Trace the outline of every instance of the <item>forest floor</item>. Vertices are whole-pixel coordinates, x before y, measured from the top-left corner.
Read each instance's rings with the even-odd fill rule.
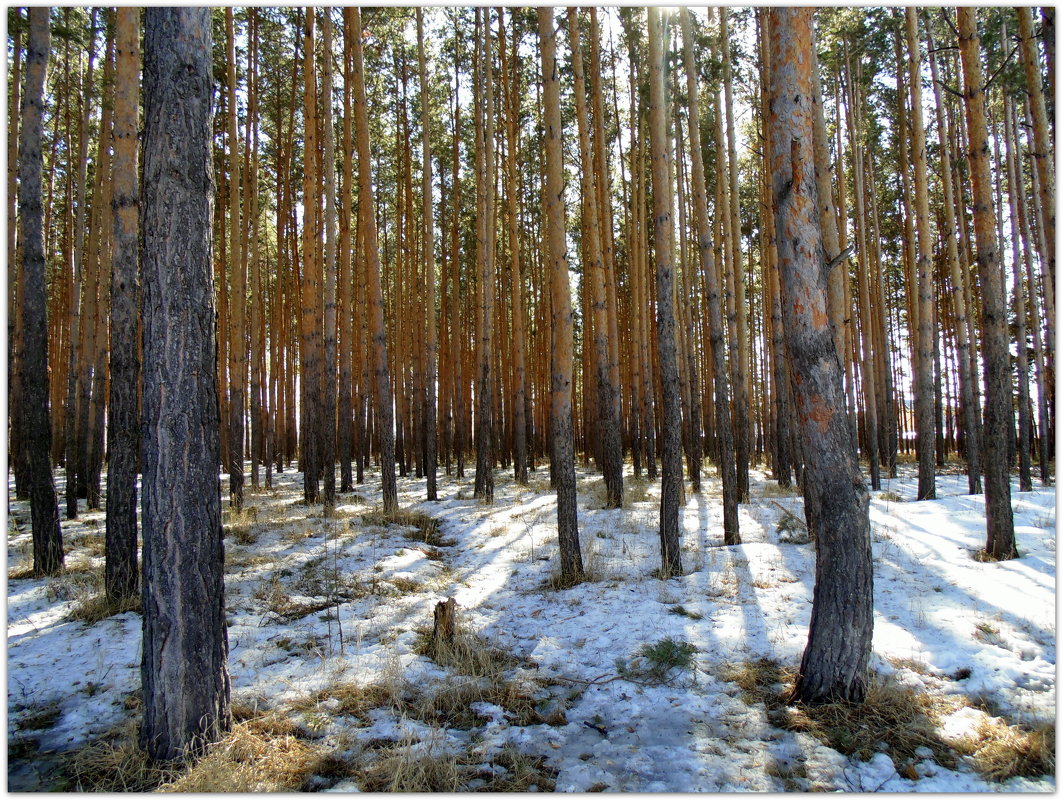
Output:
[[[866,706],[789,707],[785,697],[806,642],[814,580],[814,547],[803,528],[800,496],[754,473],[751,503],[740,506],[742,546],[723,547],[719,481],[710,477],[682,508],[684,576],[657,579],[659,483],[626,475],[624,509],[603,511],[604,485],[590,470],[578,470],[580,534],[590,582],[558,587],[555,502],[542,467],[523,488],[499,470],[493,506],[472,500],[472,470],[463,481],[440,474],[438,503],[423,503],[423,480],[399,479],[401,519],[382,517],[377,473],[340,500],[332,520],[302,504],[301,473],[275,474],[273,491],[249,492],[241,516],[225,511],[226,600],[235,730],[194,766],[151,771],[134,745],[139,709],[141,620],[136,610],[99,617],[104,545],[103,512],[63,522],[67,570],[56,579],[27,578],[31,549],[28,502],[11,501],[8,523],[8,789],[352,790],[765,791],[1054,791],[1056,495],[1053,487],[1012,494],[1020,559],[1001,563],[976,561],[984,540],[984,497],[966,495],[966,478],[956,472],[938,477],[939,500],[915,503],[914,466],[905,464],[871,501],[875,610],[871,689]],[[456,644],[438,648],[430,635],[435,604],[452,596],[458,604]]]

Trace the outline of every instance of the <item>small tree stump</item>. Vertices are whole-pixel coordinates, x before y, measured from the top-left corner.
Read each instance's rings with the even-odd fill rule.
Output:
[[[456,615],[457,603],[453,597],[449,597],[445,603],[441,601],[436,604],[434,612],[433,644],[437,647],[443,644],[452,644],[454,639],[456,624]]]

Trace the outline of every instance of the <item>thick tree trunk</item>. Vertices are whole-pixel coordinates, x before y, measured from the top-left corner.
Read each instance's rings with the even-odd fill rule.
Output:
[[[773,190],[784,307],[784,325],[794,377],[795,419],[806,458],[805,475],[806,494],[811,498],[817,550],[816,578],[810,632],[793,698],[806,702],[864,700],[873,621],[872,580],[868,494],[862,478],[846,420],[841,366],[835,357],[827,309],[827,278],[817,217],[814,175],[811,62],[806,55],[812,50],[812,9],[779,8],[769,12],[771,55],[771,155]]]
[[[551,278],[552,333],[551,344],[551,407],[552,469],[557,495],[558,531],[562,582],[567,584],[582,581],[584,569],[579,544],[572,422],[572,315],[565,241],[565,218],[563,196],[561,122],[559,68],[556,57],[556,33],[552,9],[540,7],[537,11],[543,87],[546,177],[543,196],[546,242],[546,258]]]
[[[49,7],[29,8],[29,23],[20,127],[18,209],[23,247],[23,261],[20,279],[23,301],[18,308],[22,328],[21,351],[18,356],[21,383],[20,428],[25,440],[31,508],[33,548],[33,570],[36,575],[52,575],[63,567],[63,548],[57,501],[50,464],[51,430],[48,407],[48,368],[45,269],[42,193],[42,136],[45,80],[50,43]]]
[[[682,573],[679,524],[679,506],[682,493],[682,454],[680,436],[681,414],[675,340],[675,323],[672,299],[674,278],[674,237],[668,169],[669,140],[667,134],[665,88],[665,37],[659,9],[649,8],[650,130],[654,219],[654,230],[657,300],[657,331],[662,397],[662,481],[659,532],[662,558],[661,574],[665,577]]]
[[[211,248],[214,185],[211,164],[211,9],[185,9],[147,8],[144,29],[144,181],[143,346],[144,352],[143,441],[144,619],[142,676],[144,717],[139,740],[153,760],[174,760],[214,739],[231,725],[224,596],[219,455],[219,413],[214,368],[216,353]]]
[[[117,11],[116,84],[114,121],[113,210],[114,247],[111,278],[110,375],[109,417],[107,426],[108,450],[105,587],[108,598],[117,599],[134,595],[138,585],[136,490],[140,436],[138,393],[140,381],[139,340],[139,194],[137,162],[140,82],[139,9],[120,6]]]
[[[971,172],[976,259],[982,291],[983,339],[983,364],[986,393],[984,433],[984,465],[987,527],[986,554],[997,559],[1009,559],[1019,556],[1015,544],[1007,453],[1012,407],[1006,293],[996,235],[989,160],[988,130],[986,123],[984,86],[975,8],[957,8],[958,36],[962,65],[969,145],[968,155]]]

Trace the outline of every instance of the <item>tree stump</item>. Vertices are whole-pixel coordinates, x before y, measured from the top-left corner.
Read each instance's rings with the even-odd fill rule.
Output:
[[[433,645],[437,648],[444,644],[449,645],[453,643],[456,626],[456,615],[457,603],[453,597],[449,597],[446,602],[441,601],[436,604],[434,611]]]

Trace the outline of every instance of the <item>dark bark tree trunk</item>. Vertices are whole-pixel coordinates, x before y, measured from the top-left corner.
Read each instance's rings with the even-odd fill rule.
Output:
[[[785,329],[792,368],[796,423],[805,455],[804,479],[817,546],[816,578],[810,632],[793,698],[802,702],[862,701],[865,693],[873,623],[872,576],[868,496],[846,419],[842,370],[835,351],[827,311],[827,276],[816,210],[816,192],[814,176],[811,61],[807,55],[812,49],[812,9],[777,8],[768,13],[772,65],[770,86],[772,195],[776,219]]]
[[[211,247],[214,183],[211,162],[211,12],[208,8],[145,9],[144,58],[144,169],[143,356],[144,360],[143,435],[144,620],[142,673],[144,717],[139,740],[153,760],[172,760],[217,738],[231,724],[224,597],[219,450],[219,412],[214,368],[216,353]]]
[[[551,8],[538,8],[538,22],[543,90],[546,177],[543,200],[546,234],[546,258],[551,277],[552,328],[551,351],[551,404],[552,474],[557,494],[558,531],[562,582],[567,584],[582,581],[584,571],[579,542],[572,420],[572,315],[566,252],[562,173],[563,167],[562,156],[559,68],[556,57],[556,31]]]
[[[669,140],[667,134],[665,88],[665,37],[659,9],[649,8],[650,122],[651,150],[657,302],[657,333],[662,395],[662,482],[659,529],[662,561],[661,574],[665,577],[682,573],[679,524],[679,506],[682,493],[682,452],[680,436],[681,415],[675,341],[675,323],[672,299],[674,278],[673,247],[674,237],[668,169]]]
[[[117,11],[116,82],[114,122],[113,209],[114,246],[111,281],[110,368],[110,394],[107,432],[108,446],[105,589],[108,597],[115,600],[135,595],[138,585],[136,490],[140,436],[138,408],[138,390],[140,382],[139,340],[139,193],[137,160],[139,120],[140,52],[139,9],[121,6]]]
[[[958,38],[961,57],[968,132],[977,267],[982,288],[983,344],[983,365],[986,394],[983,442],[987,532],[986,554],[996,559],[1017,558],[1011,500],[1008,452],[1008,432],[1012,418],[1011,380],[1005,286],[997,240],[989,160],[988,128],[986,123],[984,86],[975,8],[957,8]]]
[[[22,418],[21,433],[25,439],[31,508],[33,548],[33,570],[35,575],[52,575],[63,567],[63,550],[57,500],[50,463],[51,433],[48,405],[48,367],[45,268],[42,193],[42,137],[45,78],[50,44],[49,7],[29,8],[29,33],[27,43],[20,127],[18,207],[23,247],[23,261],[21,277],[23,302],[18,307],[22,328],[21,349],[18,358],[21,383],[20,414]]]

